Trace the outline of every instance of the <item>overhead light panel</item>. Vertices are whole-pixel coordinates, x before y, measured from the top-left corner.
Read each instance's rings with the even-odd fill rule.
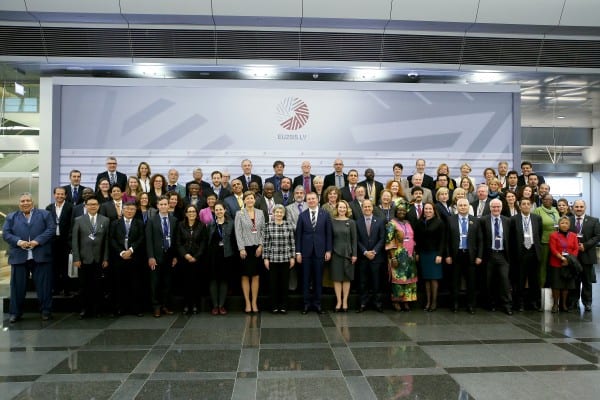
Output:
[[[17,82],[14,82],[14,89],[16,94],[23,96],[25,95],[25,86]]]
[[[274,79],[277,75],[277,69],[269,66],[254,66],[245,69],[241,71],[245,76],[254,79]]]
[[[169,78],[169,71],[161,64],[139,64],[141,65],[136,65],[134,70],[135,74],[143,77],[150,78]]]
[[[496,72],[477,72],[475,73],[474,73],[469,81],[475,83],[494,83],[502,80],[504,76],[500,73]]]
[[[360,69],[354,70],[352,74],[354,79],[357,80],[370,81],[383,79],[387,77],[386,71],[379,69],[362,68],[364,69]]]

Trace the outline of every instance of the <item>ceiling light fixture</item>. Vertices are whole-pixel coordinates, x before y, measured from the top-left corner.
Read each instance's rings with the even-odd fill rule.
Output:
[[[503,79],[503,75],[497,72],[477,72],[472,75],[471,82],[478,83],[494,83],[499,81]]]
[[[277,76],[277,71],[275,68],[268,66],[255,66],[257,67],[252,67],[242,70],[242,73],[246,76],[250,78],[257,79],[271,79]]]

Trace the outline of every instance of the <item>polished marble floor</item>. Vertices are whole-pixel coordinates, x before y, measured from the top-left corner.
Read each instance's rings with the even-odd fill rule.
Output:
[[[591,312],[560,314],[532,312],[516,313],[512,316],[480,310],[473,316],[463,312],[455,314],[443,309],[428,313],[423,311],[346,313],[273,315],[268,313],[250,316],[238,312],[216,317],[207,314],[188,316],[98,318],[79,321],[77,314],[55,314],[53,321],[42,322],[36,314],[26,314],[24,320],[10,326],[5,313],[0,339],[0,399],[348,399],[597,399],[600,395],[600,300]],[[595,298],[600,299],[599,285],[594,285]]]

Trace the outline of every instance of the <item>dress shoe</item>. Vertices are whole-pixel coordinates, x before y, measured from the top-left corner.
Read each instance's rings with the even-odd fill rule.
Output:
[[[279,309],[274,308],[274,309],[271,310],[272,315],[273,314],[275,314],[279,313]]]
[[[192,309],[192,314],[198,314],[198,308],[194,306]]]
[[[453,306],[455,307],[452,307],[451,311],[454,313],[458,313],[458,306]]]
[[[11,315],[9,318],[9,323],[13,324],[14,323],[15,323],[20,320],[20,317],[18,317],[15,315]]]
[[[506,314],[510,316],[513,315],[513,311],[509,308],[508,307],[504,309],[505,314]]]
[[[160,309],[158,308],[157,307],[154,311],[153,315],[155,318],[159,318],[161,315]]]
[[[80,311],[79,318],[80,320],[84,319],[88,317],[88,315],[86,311],[82,311],[81,313]]]
[[[469,306],[467,309],[467,312],[472,315],[475,314],[475,311],[473,307]]]
[[[308,307],[304,307],[302,311],[301,312],[302,315],[306,315],[308,313],[309,309]]]
[[[282,309],[279,310],[279,313],[282,314],[287,314],[287,310],[282,308]]]
[[[319,314],[325,314],[325,312],[321,307],[317,307],[316,311],[318,315]]]
[[[227,310],[223,307],[219,307],[219,314],[221,315],[225,315],[227,314]]]
[[[166,307],[163,307],[162,310],[163,313],[167,315],[173,315],[173,311],[172,311]]]
[[[216,307],[214,307],[211,311],[211,315],[215,316],[218,315],[219,315],[219,309]]]
[[[52,314],[48,313],[44,313],[46,314],[42,314],[41,318],[43,322],[44,321],[48,321],[52,319]]]
[[[585,305],[584,308],[586,312],[590,312],[592,310],[591,305]]]
[[[348,312],[348,308],[346,307],[347,308],[342,308],[341,310],[343,313],[347,313]]]
[[[558,313],[558,306],[553,306],[551,310],[552,313]]]
[[[190,314],[190,311],[188,307],[184,307],[183,310],[183,314],[186,315]]]
[[[334,313],[338,313],[341,312],[341,308],[337,307],[334,309]]]
[[[140,312],[141,313],[137,313],[136,316],[139,317],[143,317],[144,315],[144,314]]]
[[[383,311],[383,307],[381,306],[376,306],[376,311],[380,313],[381,313],[385,312]]]
[[[361,313],[366,311],[366,306],[362,305],[356,310],[356,313]]]

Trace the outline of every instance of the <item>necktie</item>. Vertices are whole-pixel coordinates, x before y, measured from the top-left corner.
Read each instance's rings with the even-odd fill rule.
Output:
[[[417,204],[417,217],[420,218],[421,214],[421,205],[419,204]]]
[[[168,250],[170,246],[169,239],[169,229],[168,220],[167,216],[162,218],[163,240],[163,248],[164,250]]]
[[[236,196],[237,201],[238,205],[241,208],[239,209],[243,208],[243,203],[242,196]]]
[[[581,227],[581,219],[583,218],[579,217],[578,216],[576,223],[576,229],[578,234],[580,233],[582,228]]]
[[[467,218],[463,217],[461,219],[461,243],[460,248],[463,249],[467,249],[467,228],[468,230],[467,222]]]
[[[246,177],[247,186],[248,188],[251,181],[251,177]]]
[[[129,246],[128,245],[128,237],[130,230],[130,220],[126,219],[125,220],[125,234],[126,232],[124,246],[126,250]]]
[[[115,175],[116,174],[112,173],[110,175],[110,184],[113,185],[117,182],[116,181]]]
[[[477,216],[480,217],[482,215],[485,203],[486,202],[480,201],[479,200],[479,205],[477,211]]]
[[[495,217],[494,228],[494,249],[496,250],[500,250],[501,243],[500,234],[499,218]]]
[[[355,188],[354,184],[351,188],[351,196],[354,201],[355,198]]]
[[[316,211],[311,211],[311,224],[314,230],[316,227]]]
[[[336,175],[337,183],[337,187],[339,188],[343,187],[342,181],[342,177],[340,175]]]
[[[288,194],[284,194],[283,197],[283,201],[284,205],[287,205],[289,195],[288,197]]]
[[[303,185],[305,193],[309,193],[311,191],[310,182],[310,177],[308,176],[304,176],[303,179]]]
[[[121,207],[120,203],[116,202],[115,204],[115,208],[117,213],[117,217],[120,218],[121,218]]]
[[[96,231],[96,219],[95,215],[90,217],[90,221],[92,226],[92,235],[95,235]]]
[[[532,239],[529,230],[530,225],[530,221],[529,217],[524,217],[523,219],[524,239],[524,245],[526,249],[530,249],[532,245]]]
[[[302,203],[298,203],[298,209],[299,215],[302,211]]]
[[[371,223],[371,218],[366,218],[366,226],[368,235],[370,235]]]
[[[78,192],[77,187],[73,187],[72,196],[72,201],[74,204],[77,203],[78,199]]]

